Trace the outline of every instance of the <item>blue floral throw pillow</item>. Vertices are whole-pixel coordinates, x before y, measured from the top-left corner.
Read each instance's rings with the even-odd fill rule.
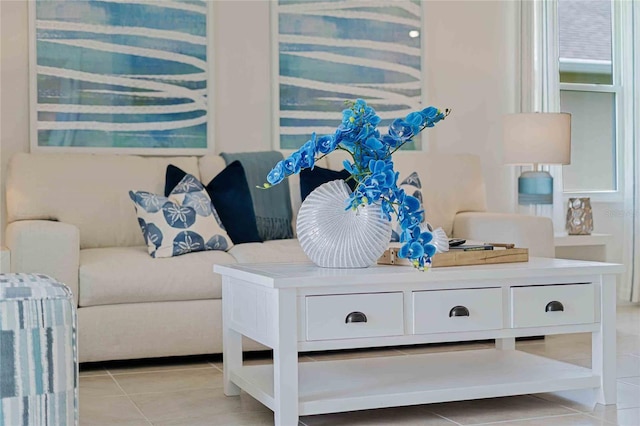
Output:
[[[176,256],[192,252],[207,250],[221,250],[226,251],[232,247],[233,243],[223,228],[209,197],[202,183],[192,175],[187,174],[167,197],[142,191],[135,192],[129,191],[130,197],[134,201],[139,223],[150,255],[155,258],[163,258]]]

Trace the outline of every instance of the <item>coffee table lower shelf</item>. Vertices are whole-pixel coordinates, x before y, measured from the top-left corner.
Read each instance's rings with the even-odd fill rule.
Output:
[[[367,358],[299,363],[299,415],[307,415],[451,401],[590,388],[598,388],[601,378],[590,369],[514,350],[483,349],[467,351],[374,358]],[[274,406],[273,387],[273,366],[269,365],[245,366],[230,373],[231,380],[259,401],[273,410]]]

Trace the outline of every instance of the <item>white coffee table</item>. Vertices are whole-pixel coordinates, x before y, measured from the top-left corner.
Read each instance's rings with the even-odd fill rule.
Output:
[[[622,265],[557,259],[532,258],[528,263],[520,263],[444,268],[423,272],[400,266],[378,266],[365,269],[323,269],[310,264],[266,264],[216,265],[213,270],[223,276],[223,329],[224,391],[227,396],[238,395],[242,389],[274,411],[276,425],[297,425],[299,416],[304,415],[576,389],[593,389],[595,400],[602,404],[616,404],[616,284],[615,275],[623,271]],[[325,361],[298,364],[298,352],[490,339],[496,338],[496,348],[478,350],[390,357]],[[515,337],[569,333],[592,332],[592,369],[586,368],[515,350]],[[274,349],[273,365],[242,365],[242,334]]]

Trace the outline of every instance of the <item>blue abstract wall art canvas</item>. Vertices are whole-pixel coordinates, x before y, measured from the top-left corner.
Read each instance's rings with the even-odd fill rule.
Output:
[[[321,1],[299,0],[280,0],[273,5],[276,9],[273,22],[277,25],[275,48],[279,65],[277,88],[280,103],[276,107],[277,135],[280,149],[296,149],[306,142],[314,131],[319,134],[332,133],[341,119],[340,111],[344,108],[343,101],[364,98],[382,117],[382,127],[412,111],[424,108],[421,103],[423,81],[421,67],[422,4],[417,0],[325,0]],[[421,142],[417,137],[415,143],[406,145],[410,149],[421,149]]]
[[[198,152],[207,148],[208,115],[208,72],[209,66],[207,28],[209,6],[206,0],[140,1],[111,0],[37,0],[31,7],[32,24],[35,30],[32,58],[36,66],[32,73],[36,88],[35,95],[35,142],[36,147],[67,147],[120,149],[120,151],[149,149],[153,152],[165,150]]]

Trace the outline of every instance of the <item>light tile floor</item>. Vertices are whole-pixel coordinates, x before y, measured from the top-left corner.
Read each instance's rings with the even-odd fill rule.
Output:
[[[273,425],[272,412],[246,394],[236,397],[225,397],[222,391],[222,365],[220,357],[212,356],[151,361],[82,365],[80,376],[80,425],[134,426]],[[550,425],[609,425],[640,426],[640,306],[625,305],[618,307],[617,335],[618,359],[618,406],[587,407],[552,394],[540,394],[354,412],[303,417],[300,424],[305,426],[414,425],[434,426],[457,425],[484,425],[488,424],[521,426]],[[548,337],[544,340],[518,342],[518,349],[559,359],[585,366],[590,366],[590,333]],[[304,354],[299,357],[302,362],[342,358],[386,356],[405,356],[409,354],[490,347],[488,343],[390,348],[378,350]],[[251,363],[270,362],[268,354],[263,353],[247,361]]]

